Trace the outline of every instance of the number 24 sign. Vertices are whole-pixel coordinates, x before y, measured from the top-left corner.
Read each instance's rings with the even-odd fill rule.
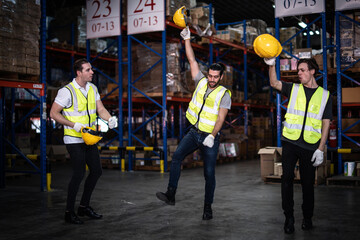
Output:
[[[120,17],[120,0],[87,0],[86,4],[87,12],[87,39],[94,38],[114,36],[117,36],[121,34]]]
[[[162,31],[165,29],[164,14],[164,0],[132,0],[128,2],[128,34],[133,34],[149,32],[158,31]]]

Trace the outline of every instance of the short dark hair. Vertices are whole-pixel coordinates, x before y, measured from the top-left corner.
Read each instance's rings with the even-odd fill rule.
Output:
[[[213,63],[209,68],[209,70],[218,71],[220,71],[220,77],[222,76],[225,69],[225,65],[221,63]]]
[[[300,59],[297,64],[297,69],[301,63],[306,63],[308,66],[308,70],[313,70],[313,69],[315,70],[315,74],[313,75],[316,75],[319,71],[319,67],[315,59],[313,58],[309,58],[311,59]]]
[[[77,77],[77,71],[80,71],[80,73],[83,69],[82,65],[87,63],[91,63],[87,60],[88,59],[82,58],[80,59],[79,59],[75,61],[73,67],[74,73]]]

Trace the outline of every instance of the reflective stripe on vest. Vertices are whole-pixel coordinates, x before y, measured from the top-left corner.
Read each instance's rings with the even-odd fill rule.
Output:
[[[304,121],[306,104],[306,97],[303,85],[299,84],[294,84],[291,93],[288,107],[287,112],[285,116],[283,131],[283,136],[289,139],[294,140],[299,139],[303,125]],[[313,95],[310,100],[306,116],[304,130],[304,140],[308,143],[315,144],[321,137],[322,119],[326,104],[329,96],[329,92],[321,87],[318,87]]]
[[[96,106],[95,97],[96,91],[94,86],[90,82],[88,94],[87,93],[87,99],[80,90],[75,87],[73,83],[66,85],[65,87],[69,89],[71,93],[72,99],[72,103],[71,107],[63,109],[62,113],[64,117],[68,120],[72,122],[78,122],[86,125],[92,127],[96,122]],[[76,137],[81,137],[81,133],[77,132],[73,128],[64,125],[64,135]]]
[[[193,125],[195,125],[197,121],[199,130],[209,133],[211,133],[215,125],[218,115],[221,100],[227,90],[231,97],[231,92],[224,87],[223,86],[219,86],[210,93],[206,99],[204,104],[204,98],[207,88],[208,80],[204,76],[199,82],[197,86],[187,109],[186,116],[190,123]]]

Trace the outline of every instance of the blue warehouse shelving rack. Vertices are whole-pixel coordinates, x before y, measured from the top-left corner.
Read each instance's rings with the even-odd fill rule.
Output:
[[[356,64],[360,61],[359,59],[351,63],[344,64],[341,58],[341,20],[348,21],[353,24],[359,28],[360,26],[360,22],[346,16],[346,14],[340,11],[335,11],[336,47],[336,65],[337,87],[337,116],[338,122],[337,126],[338,134],[338,149],[342,149],[343,145],[343,140],[347,140],[354,144],[358,147],[360,147],[359,139],[360,133],[353,133],[348,130],[360,124],[360,119],[352,124],[344,129],[343,129],[342,125],[343,117],[343,108],[356,108],[360,107],[360,103],[342,103],[342,87],[345,81],[349,81],[358,86],[357,88],[360,90],[360,83],[359,78],[355,75],[350,73],[354,72],[355,73],[359,71],[358,69],[354,68]],[[342,153],[338,153],[338,174],[343,174],[343,158]]]
[[[50,189],[50,179],[47,179],[46,169],[47,171],[46,144],[46,122],[47,118],[46,109],[46,74],[45,70],[46,60],[45,54],[46,28],[46,0],[41,0],[41,17],[40,56],[40,83],[17,81],[0,81],[1,93],[0,104],[1,108],[0,115],[0,147],[1,151],[0,162],[0,186],[1,188],[5,187],[5,172],[12,172],[36,174],[40,174],[40,190],[45,191]],[[19,127],[26,119],[34,114],[37,109],[39,109],[40,121],[40,155],[25,154],[14,144],[15,140],[15,128]],[[35,106],[22,118],[17,122],[15,122],[15,99],[14,88],[23,88],[39,102],[36,104],[30,104],[30,107]],[[19,170],[11,163],[8,169],[5,163],[8,157],[16,161],[16,156],[19,156],[25,160],[33,170]],[[11,88],[11,104],[6,104],[5,92],[5,88]],[[6,122],[7,114],[8,112],[11,119],[11,129],[6,129]],[[40,90],[40,96],[37,96],[32,90]],[[32,161],[40,159],[40,166],[38,166]]]

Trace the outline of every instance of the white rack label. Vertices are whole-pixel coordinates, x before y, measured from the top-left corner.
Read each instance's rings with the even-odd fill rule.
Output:
[[[336,0],[335,3],[335,9],[336,11],[349,10],[356,9],[360,9],[360,1],[358,0]]]
[[[318,13],[325,12],[325,1],[323,0],[275,0],[275,17],[278,18],[282,17],[300,15]]]
[[[104,37],[115,36],[121,35],[120,16],[121,11],[120,10],[120,1],[102,0],[86,0],[87,22],[87,39]]]
[[[128,10],[127,8],[128,16],[127,15],[128,23],[128,28],[127,30],[129,35],[134,34],[149,32],[160,31],[165,31],[164,1],[165,0],[133,0],[128,2]]]

